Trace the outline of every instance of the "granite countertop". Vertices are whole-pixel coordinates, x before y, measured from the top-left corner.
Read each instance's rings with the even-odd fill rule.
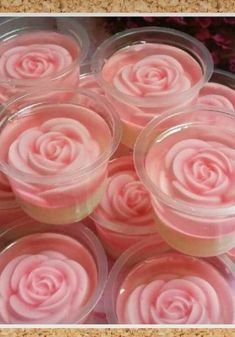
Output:
[[[43,328],[31,329],[12,329],[6,328],[8,329],[0,329],[0,337],[235,337],[235,329],[209,328],[183,328],[185,329],[177,328],[163,328],[132,329],[128,328],[122,329],[114,329],[110,328],[100,329],[87,328],[79,329],[74,328],[70,329],[59,329],[51,328],[47,329]]]
[[[96,0],[94,5],[94,0],[0,0],[0,9],[2,13],[11,12],[53,12],[57,13],[62,12],[94,12],[141,12],[199,12],[222,13],[235,12],[235,1],[231,0],[117,0]]]

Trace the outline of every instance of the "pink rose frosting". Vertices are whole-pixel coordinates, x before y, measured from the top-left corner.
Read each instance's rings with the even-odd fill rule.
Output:
[[[97,271],[95,261],[93,257],[87,248],[77,241],[65,235],[54,233],[38,233],[23,237],[2,252],[0,262],[0,321],[3,323],[52,324],[59,323],[71,323],[80,322],[83,308],[89,301],[96,288],[97,276]]]
[[[208,106],[210,109],[210,107],[214,107],[219,108],[226,111],[227,110],[234,110],[235,108],[235,90],[232,89],[221,84],[210,82],[212,83],[207,83],[201,90],[198,97],[197,102],[198,104],[202,104]]]
[[[0,278],[0,294],[1,298],[0,319],[5,323],[59,323],[68,321],[75,316],[75,311],[78,311],[86,302],[88,298],[90,290],[90,283],[86,270],[77,262],[67,258],[61,253],[50,251],[44,251],[37,255],[29,255],[27,254],[19,256],[11,261],[2,272]]]
[[[153,212],[150,199],[150,196],[144,185],[140,182],[134,169],[133,160],[131,156],[117,158],[109,164],[109,176],[106,189],[103,198],[94,213],[102,221],[102,219],[111,223],[125,226],[128,225],[141,227],[154,225]],[[113,229],[111,225],[109,229]]]
[[[116,309],[119,323],[148,324],[201,324],[232,323],[234,312],[233,294],[227,282],[213,266],[204,261],[189,257],[176,254],[171,254],[161,257],[151,258],[135,266],[129,273],[122,284],[120,292],[118,296]]]
[[[182,140],[175,138],[175,140],[169,148],[165,150],[164,156],[160,159],[154,158],[157,148],[154,150],[146,161],[149,175],[152,180],[159,186],[162,191],[171,196],[188,202],[203,205],[215,205],[228,204],[234,202],[235,198],[233,191],[234,185],[235,163],[235,149],[219,141],[208,141],[194,138],[182,139]]]
[[[53,80],[53,88],[59,85],[78,85],[80,68],[79,70],[80,49],[75,40],[68,35],[58,33],[49,31],[35,31],[17,35],[10,39],[0,43],[0,76],[1,80],[0,91],[0,103],[4,102],[11,97],[24,94],[39,85],[37,80],[49,80],[46,85],[50,85],[50,81]],[[45,86],[44,81],[42,86]],[[35,100],[35,97],[30,98]]]
[[[44,77],[48,77],[56,74],[62,71],[67,67],[71,65],[73,61],[72,57],[68,50],[61,46],[54,44],[46,44],[44,45],[35,45],[17,46],[5,51],[0,58],[0,73],[1,79],[36,79]]]
[[[110,131],[106,123],[97,113],[84,107],[65,104],[63,105],[44,107],[40,108],[38,112],[15,120],[11,123],[7,124],[0,136],[5,145],[4,150],[0,155],[2,160],[8,164],[15,171],[25,175],[26,179],[21,181],[14,176],[10,175],[9,179],[13,190],[15,194],[23,199],[39,206],[54,207],[58,207],[70,205],[74,205],[78,202],[83,202],[99,189],[105,178],[107,162],[95,169],[92,175],[83,175],[82,179],[77,178],[80,174],[81,170],[84,170],[97,162],[102,153],[109,149],[111,142],[111,136]],[[58,180],[50,182],[49,177]],[[67,177],[66,183],[62,183],[63,179]],[[47,176],[47,183],[42,179]]]
[[[145,96],[151,96],[161,92],[164,94],[166,91],[169,93],[190,88],[190,79],[185,75],[184,70],[180,63],[171,56],[163,55],[152,55],[146,57],[134,64],[131,61],[122,67],[113,78],[113,84],[116,89],[128,95]]]
[[[136,138],[142,127],[146,125],[152,118],[177,105],[182,106],[190,104],[195,97],[197,93],[189,90],[202,79],[202,71],[200,66],[197,61],[184,51],[173,46],[154,43],[135,44],[122,49],[112,55],[105,63],[102,70],[102,76],[107,85],[106,92],[111,102],[118,112],[124,123],[124,138],[123,142],[132,149]],[[150,99],[155,99],[155,103],[148,105]],[[190,95],[182,95],[182,92],[190,92]],[[124,95],[128,96],[128,98],[120,98]],[[181,94],[183,99],[178,99]],[[117,92],[109,90],[109,87]],[[177,103],[173,102],[177,97]]]
[[[196,81],[201,74],[201,70],[199,70],[199,65],[185,52],[177,48],[165,45],[146,43],[144,44],[134,45],[120,50],[110,57],[104,66],[102,72],[103,78],[119,91],[127,95],[143,97],[171,94],[189,89]],[[190,69],[190,65],[195,67]]]
[[[8,161],[11,166],[25,173],[33,174],[39,176],[50,175],[54,175],[60,172],[72,172],[76,169],[83,168],[90,165],[96,160],[100,153],[100,149],[98,144],[92,137],[88,129],[81,123],[75,119],[69,118],[60,117],[49,119],[41,124],[40,126],[29,128],[21,133],[17,139],[11,144],[8,154]]]

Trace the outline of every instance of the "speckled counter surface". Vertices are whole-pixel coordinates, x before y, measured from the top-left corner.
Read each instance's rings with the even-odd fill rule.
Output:
[[[178,328],[160,329],[128,329],[94,329],[90,328],[80,329],[58,329],[50,328],[48,329],[0,329],[0,337],[235,337],[235,329],[221,329],[207,328],[203,329],[199,328],[185,329]]]
[[[0,0],[0,11],[5,12],[74,12],[72,13],[81,12],[148,12],[213,12],[221,13],[235,12],[235,0],[117,0],[60,0]]]

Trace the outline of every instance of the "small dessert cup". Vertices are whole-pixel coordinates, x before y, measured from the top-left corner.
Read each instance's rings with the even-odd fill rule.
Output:
[[[234,289],[235,283],[234,264],[225,256],[205,258],[195,258],[175,251],[154,236],[136,244],[121,255],[114,265],[109,277],[105,293],[107,319],[109,323],[130,324],[234,324],[235,310],[235,298]]]
[[[104,250],[95,235],[87,228],[81,224],[80,226],[73,225],[53,226],[49,227],[32,219],[25,219],[12,223],[9,229],[1,234],[0,245],[0,297],[1,301],[0,312],[0,323],[32,324],[84,323],[89,317],[103,293],[107,277],[107,262]]]
[[[211,108],[227,109],[231,110],[235,110],[235,74],[219,70],[215,70],[209,82],[205,84],[203,88],[201,89],[197,100],[197,104],[202,104]]]
[[[80,82],[79,87],[84,90],[90,90],[94,92],[98,95],[100,95],[107,98],[104,91],[93,74],[91,73],[90,64],[91,63],[86,63],[81,66],[81,71]],[[119,145],[116,151],[113,155],[112,157],[113,159],[122,156],[132,153],[132,150],[128,147],[127,147],[123,144],[119,144]]]
[[[152,202],[156,215],[158,229],[163,238],[174,248],[189,255],[200,256],[215,256],[226,252],[235,246],[235,146],[234,142],[235,132],[235,117],[234,112],[222,111],[214,108],[210,109],[199,106],[183,109],[176,109],[156,118],[143,130],[137,141],[134,155],[137,172],[141,180],[152,195]]]
[[[213,62],[209,52],[200,42],[186,34],[171,29],[154,27],[146,27],[144,28],[132,29],[116,34],[105,41],[98,47],[93,57],[92,64],[92,70],[115,108],[120,115],[123,125],[123,134],[122,143],[128,147],[133,148],[136,138],[146,124],[153,118],[172,108],[188,106],[194,102],[198,95],[199,91],[209,79],[213,70]]]
[[[96,227],[97,232],[108,254],[114,259],[121,255],[125,250],[146,237],[150,237],[157,234],[157,228],[155,221],[154,212],[151,203],[151,198],[149,193],[138,177],[135,170],[132,156],[124,156],[110,161],[108,169],[108,179],[106,189],[103,197],[98,206],[91,215]]]
[[[40,99],[29,105],[27,97],[34,96],[34,92],[10,102],[4,108],[2,112],[2,120],[0,126],[0,138],[3,145],[0,155],[0,167],[8,178],[12,189],[20,205],[26,213],[36,220],[50,224],[63,224],[76,222],[84,218],[93,211],[101,199],[105,188],[108,161],[116,149],[120,141],[121,133],[120,121],[114,110],[105,99],[88,91],[72,89],[46,89],[37,92]],[[44,94],[48,90],[53,94],[48,98]],[[92,102],[91,107],[86,106],[87,101]],[[18,109],[13,111],[17,105]]]
[[[84,30],[74,19],[64,18],[22,18],[6,19],[0,26],[0,104],[5,102],[15,96],[23,95],[28,92],[33,88],[42,88],[50,85],[54,88],[60,86],[76,86],[79,82],[80,64],[86,56],[88,51],[88,36]]]

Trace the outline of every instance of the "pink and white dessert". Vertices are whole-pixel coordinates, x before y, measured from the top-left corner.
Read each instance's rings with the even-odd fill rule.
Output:
[[[0,231],[4,230],[5,226],[6,225],[7,225],[13,221],[23,216],[27,216],[25,214],[19,206],[16,201],[16,200],[9,183],[8,180],[4,174],[0,172]]]
[[[234,302],[234,293],[227,281],[219,271],[210,263],[202,259],[198,259],[173,252],[160,256],[153,257],[144,260],[131,268],[121,284],[119,293],[116,300],[116,314],[119,323],[128,324],[220,324],[233,323],[235,311]]]
[[[135,159],[139,174],[150,190],[152,195],[152,202],[155,212],[159,232],[172,247],[187,254],[198,256],[212,256],[221,254],[226,252],[235,246],[235,214],[234,210],[235,200],[235,174],[234,115],[221,112],[203,110],[199,107],[182,111],[178,110],[171,114],[167,114],[163,117],[155,120],[142,134],[136,147]],[[212,117],[213,123],[209,122]],[[223,120],[221,124],[221,115]]]
[[[122,143],[132,148],[139,133],[150,120],[162,113],[178,106],[184,107],[189,105],[194,102],[200,89],[203,85],[208,74],[205,75],[206,62],[210,63],[211,59],[202,45],[197,45],[198,50],[206,55],[205,64],[201,65],[196,50],[192,53],[192,45],[197,42],[187,36],[173,30],[154,28],[149,28],[130,30],[110,38],[101,45],[94,56],[93,63],[93,68],[97,75],[98,80],[105,90],[107,95],[119,114],[124,128]],[[174,38],[181,41],[178,45],[173,43]],[[183,44],[186,48],[181,48]]]
[[[0,138],[4,147],[1,152],[0,159],[3,169],[8,176],[12,189],[19,203],[26,213],[35,219],[45,223],[56,224],[72,223],[84,218],[91,213],[102,197],[105,184],[108,160],[117,146],[119,139],[118,133],[119,129],[118,121],[111,111],[105,110],[105,105],[102,105],[103,110],[101,115],[79,104],[77,96],[73,92],[72,103],[66,103],[60,102],[52,104],[40,104],[28,108],[28,114],[24,115],[25,108],[21,110],[12,117],[7,116],[0,133]],[[79,92],[79,99],[84,94]]]
[[[116,258],[128,248],[137,242],[145,238],[157,233],[157,228],[154,217],[154,212],[151,203],[151,196],[137,176],[134,166],[132,156],[125,156],[113,160],[109,163],[108,172],[108,179],[104,195],[100,203],[91,216],[95,223],[97,232],[107,251],[111,257]]]
[[[55,233],[38,233],[27,235],[16,241],[2,252],[0,258],[0,323],[41,324],[74,323],[79,322],[79,318],[83,313],[84,307],[88,305],[95,292],[98,278],[96,262],[89,250],[80,242],[66,235]]]
[[[105,305],[108,322],[114,324],[219,324],[234,323],[235,315],[235,299],[234,294],[235,278],[234,269],[229,259],[224,256],[204,259],[192,257],[174,251],[164,242],[157,237],[153,236],[136,244],[124,252],[115,263],[110,273],[105,294]]]
[[[81,52],[81,47],[78,42],[71,36],[57,32],[41,30],[22,33],[6,40],[0,41],[0,103],[3,103],[13,96],[19,96],[24,94],[35,88],[49,86],[51,85],[54,88],[60,86],[69,86],[73,87],[78,85],[79,79]]]

